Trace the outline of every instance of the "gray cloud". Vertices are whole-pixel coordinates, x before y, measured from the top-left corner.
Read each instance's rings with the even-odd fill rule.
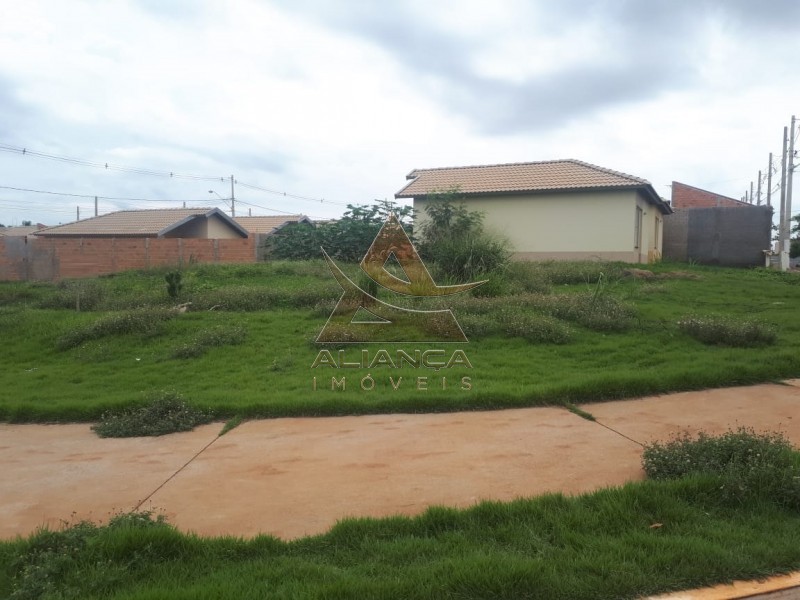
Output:
[[[21,102],[18,98],[11,81],[4,77],[0,76],[0,137],[5,143],[13,145],[22,141],[17,139],[18,133],[24,124],[30,120],[34,113],[32,109]]]
[[[445,23],[426,19],[426,15],[403,5],[362,3],[346,12],[314,0],[280,0],[285,7],[364,38],[388,53],[409,70],[409,85],[426,86],[451,110],[468,118],[475,129],[488,134],[542,132],[557,128],[610,106],[651,99],[669,91],[684,89],[698,82],[706,27],[709,21],[723,19],[734,27],[747,27],[750,36],[780,28],[800,14],[800,3],[784,0],[755,3],[744,0],[702,0],[698,1],[650,0],[603,1],[567,0],[546,5],[545,13],[518,9],[516,35],[528,30],[531,36],[556,33],[578,27],[588,28],[607,38],[614,58],[601,63],[594,59],[515,82],[478,73],[470,60],[480,56],[481,50],[502,32],[487,31],[484,39],[455,34]],[[524,55],[518,59],[524,67]]]

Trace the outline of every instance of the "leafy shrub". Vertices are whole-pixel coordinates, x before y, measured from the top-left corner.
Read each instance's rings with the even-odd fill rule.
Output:
[[[61,530],[40,529],[28,539],[11,569],[11,589],[10,600],[37,600],[41,598],[77,598],[83,586],[79,579],[87,563],[98,563],[98,557],[93,555],[100,547],[108,550],[112,547],[95,543],[107,530],[133,530],[160,529],[174,531],[173,527],[167,523],[163,515],[154,516],[151,511],[114,514],[106,526],[98,526],[88,520],[75,523],[65,523]],[[105,560],[102,572],[108,585],[132,567],[134,562],[147,560],[147,552],[159,553],[154,547],[149,550],[142,548],[133,555],[126,553],[119,561]]]
[[[675,436],[666,442],[655,442],[645,447],[642,459],[643,468],[648,477],[658,480],[676,479],[691,475],[713,475],[721,478],[720,493],[725,500],[740,501],[763,494],[783,505],[800,508],[800,472],[797,453],[793,451],[792,445],[782,434],[773,432],[757,433],[751,428],[741,427],[734,431],[730,430],[719,436],[713,436],[701,431],[696,437],[686,433]]]
[[[165,276],[165,280],[167,284],[167,292],[170,298],[174,299],[178,298],[183,288],[182,275],[181,271],[170,271]]]
[[[492,272],[501,270],[510,260],[510,254],[507,243],[503,240],[492,238],[484,234],[476,234],[460,238],[444,239],[434,244],[426,244],[425,255],[434,262],[437,271],[441,276],[457,281],[474,281],[482,278]]]
[[[460,282],[476,280],[489,273],[501,271],[510,261],[510,253],[507,241],[487,234],[483,229],[483,213],[468,211],[463,203],[457,204],[458,190],[454,189],[444,192],[430,195],[425,209],[428,219],[422,226],[421,240],[418,245],[420,254],[426,259],[434,262],[437,272],[441,277]]]
[[[228,345],[238,345],[243,343],[247,336],[247,332],[245,328],[238,326],[218,326],[210,329],[201,330],[191,342],[181,345],[173,351],[172,357],[184,359],[198,357],[204,354],[209,348]]]
[[[178,314],[174,311],[165,309],[138,309],[105,316],[98,319],[87,325],[77,327],[62,335],[56,342],[57,349],[64,350],[76,347],[88,341],[112,335],[152,333],[156,332],[166,320],[173,318]]]
[[[750,319],[736,320],[729,317],[709,316],[690,316],[678,322],[678,328],[702,343],[713,345],[723,345],[737,347],[751,347],[769,345],[773,344],[777,338],[775,331],[771,326]]]
[[[144,405],[115,411],[108,411],[103,414],[99,423],[92,426],[92,430],[102,437],[111,437],[118,438],[125,437],[158,436],[175,432],[190,431],[198,425],[210,422],[214,416],[212,412],[199,409],[189,404],[178,392],[167,390],[151,394]]]

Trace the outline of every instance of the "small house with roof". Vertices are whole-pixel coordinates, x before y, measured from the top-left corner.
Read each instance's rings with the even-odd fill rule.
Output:
[[[218,208],[124,210],[39,230],[26,237],[16,240],[7,236],[0,237],[0,280],[53,280],[76,277],[87,277],[133,269],[145,269],[155,267],[173,267],[193,263],[251,263],[257,260],[257,237]]]
[[[663,218],[672,211],[647,180],[577,160],[561,160],[461,167],[415,169],[406,176],[411,181],[394,196],[413,199],[418,227],[426,218],[425,209],[429,202],[435,201],[438,193],[455,190],[467,209],[483,213],[485,229],[509,239],[515,258],[526,260],[610,260],[640,263],[660,260],[662,250]]]
[[[123,210],[44,229],[36,232],[37,237],[107,237],[223,239],[248,238],[248,231],[233,219],[217,208]]]

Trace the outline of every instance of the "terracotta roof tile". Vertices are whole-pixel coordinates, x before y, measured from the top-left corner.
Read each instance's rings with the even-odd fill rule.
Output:
[[[415,169],[406,178],[413,180],[396,194],[396,198],[410,198],[424,196],[433,192],[444,191],[457,187],[462,194],[483,194],[559,190],[634,187],[650,186],[647,180],[573,159],[548,161],[426,169]]]
[[[234,220],[251,233],[268,234],[288,223],[295,223],[302,220],[310,220],[305,215],[296,215],[266,216],[238,217]]]
[[[199,208],[185,209],[174,209],[125,210],[49,228],[38,231],[35,235],[44,236],[126,236],[153,237],[163,233],[186,221],[198,216],[208,216],[214,213],[225,214],[217,209],[211,208]]]
[[[4,228],[0,228],[0,236],[11,237],[24,237],[28,235],[32,234],[44,228],[37,225],[35,226],[19,226]]]

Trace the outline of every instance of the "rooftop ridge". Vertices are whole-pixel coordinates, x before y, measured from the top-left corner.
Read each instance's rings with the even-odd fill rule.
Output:
[[[501,163],[458,166],[429,168],[415,168],[405,177],[408,179],[413,179],[417,176],[415,174],[439,171],[454,171],[472,169],[480,169],[510,167],[520,167],[540,165],[546,165],[562,163],[570,163],[631,180],[636,183],[650,185],[651,181],[624,172],[604,167],[574,158],[557,159],[536,161]]]

